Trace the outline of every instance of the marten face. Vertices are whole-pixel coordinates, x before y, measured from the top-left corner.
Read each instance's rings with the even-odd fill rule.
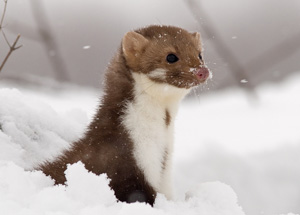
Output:
[[[145,74],[148,78],[155,82],[169,84],[179,88],[184,88],[188,89],[206,81],[210,77],[210,72],[204,64],[202,56],[202,48],[199,33],[190,33],[185,30],[176,27],[164,26],[150,26],[150,27],[139,30],[135,32],[130,32],[125,35],[122,43],[123,51],[128,67],[134,72]]]

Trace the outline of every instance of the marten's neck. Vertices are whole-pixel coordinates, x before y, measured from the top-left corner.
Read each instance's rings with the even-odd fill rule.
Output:
[[[134,82],[132,74],[128,68],[127,69],[126,63],[121,51],[119,49],[119,52],[112,60],[108,67],[107,72],[105,75],[105,79],[104,94],[100,102],[100,104],[92,122],[89,127],[87,135],[92,132],[96,129],[103,132],[103,127],[107,133],[110,127],[114,131],[121,122],[122,115],[124,114],[124,110],[127,103],[133,100],[133,96]]]
[[[119,107],[124,105],[124,102],[129,101],[133,99],[133,94],[132,94],[134,86],[134,81],[130,69],[126,66],[126,62],[120,49],[119,52],[112,61],[109,66],[105,78],[104,94],[101,107],[115,107],[113,106]]]
[[[163,83],[157,83],[152,81],[145,75],[141,73],[132,73],[134,82],[133,95],[133,99],[127,103],[122,120],[122,124],[128,132],[133,144],[133,154],[139,168],[142,169],[149,183],[153,186],[155,190],[162,192],[170,199],[172,195],[170,182],[171,174],[171,157],[173,149],[173,137],[174,121],[180,101],[190,90],[177,88]]]
[[[159,104],[162,108],[166,108],[170,106],[176,106],[190,90],[191,89],[179,88],[175,87],[166,83],[162,83],[156,82],[148,78],[148,76],[142,73],[134,73],[132,74],[134,81],[134,98],[137,99],[140,95],[151,98],[152,102]]]

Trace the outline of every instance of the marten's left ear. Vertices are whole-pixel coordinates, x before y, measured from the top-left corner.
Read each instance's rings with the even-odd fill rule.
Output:
[[[195,39],[197,44],[200,49],[201,50],[202,50],[202,46],[200,33],[196,32],[195,33],[191,33],[191,34]]]
[[[143,36],[142,35],[135,32],[129,32],[123,37],[122,44],[122,48],[126,58],[129,57],[134,57],[145,47],[148,42],[148,40]]]

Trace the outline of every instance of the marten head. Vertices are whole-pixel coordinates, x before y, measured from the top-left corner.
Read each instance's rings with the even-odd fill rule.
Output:
[[[177,27],[167,26],[151,26],[134,31],[129,32],[123,37],[122,44],[122,51],[126,60],[127,65],[132,72],[145,74],[152,81],[160,83],[166,83],[175,87],[188,89],[206,81],[209,77],[210,73],[204,63],[202,56],[202,47],[199,33],[190,33],[183,29]]]

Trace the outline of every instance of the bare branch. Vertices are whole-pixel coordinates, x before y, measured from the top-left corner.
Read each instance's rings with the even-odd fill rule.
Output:
[[[18,46],[17,45],[18,42],[20,38],[20,34],[17,36],[13,44],[11,46],[10,44],[3,29],[3,23],[7,7],[7,1],[9,0],[4,0],[4,6],[3,13],[1,17],[0,24],[0,31],[1,31],[4,38],[4,39],[9,47],[9,51],[1,64],[0,68],[0,72],[1,72],[5,64],[12,53],[14,51],[22,47],[22,45]]]
[[[4,38],[8,46],[11,47],[11,46],[8,40],[4,31],[3,30],[1,31]]]
[[[17,43],[20,38],[21,35],[19,33],[13,44],[11,48],[13,51],[14,51],[20,48],[21,47],[23,46],[21,45],[17,47],[16,48]]]
[[[18,35],[13,44],[10,48],[10,49],[2,63],[0,67],[0,73],[2,69],[7,61],[9,57],[12,53],[12,52],[21,47],[21,46],[16,47],[18,41],[20,37],[20,35]]]
[[[4,0],[4,7],[3,12],[0,23],[0,31],[2,28],[4,19],[6,11],[7,5],[7,0]]]

